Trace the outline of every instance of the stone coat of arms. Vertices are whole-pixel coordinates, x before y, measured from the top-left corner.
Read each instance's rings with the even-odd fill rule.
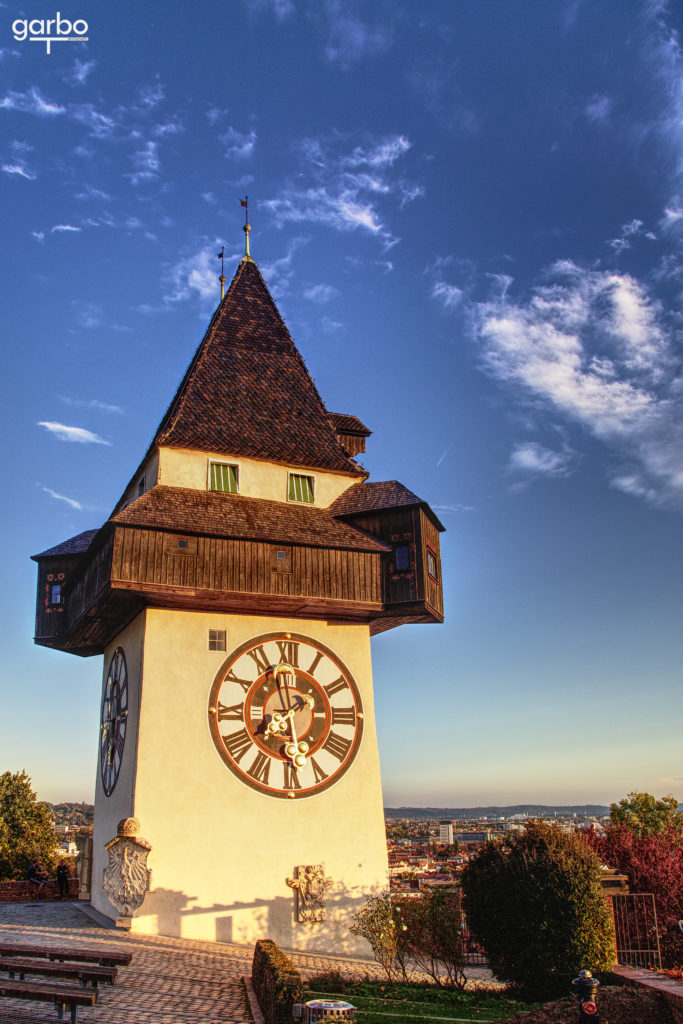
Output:
[[[326,912],[325,901],[327,889],[333,884],[332,880],[325,877],[324,865],[320,864],[296,866],[295,870],[296,874],[294,878],[287,880],[287,884],[297,892],[297,909],[299,922],[317,922],[326,920]]]
[[[103,873],[103,887],[110,901],[123,917],[132,917],[134,912],[142,903],[151,885],[151,871],[147,866],[147,858],[152,846],[139,835],[140,823],[134,818],[125,818],[118,824],[116,837],[104,846],[109,855],[109,863]]]

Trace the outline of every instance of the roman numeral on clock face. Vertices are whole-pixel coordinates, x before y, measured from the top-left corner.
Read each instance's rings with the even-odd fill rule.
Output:
[[[322,748],[334,756],[340,761],[343,761],[347,755],[352,745],[351,741],[331,731],[328,737]]]
[[[243,705],[239,704],[232,706],[228,706],[224,705],[219,702],[217,706],[217,714],[216,716],[218,721],[238,721],[242,720],[243,714]]]
[[[271,663],[262,645],[256,647],[247,651],[248,656],[253,659],[260,673],[264,672],[269,668]]]
[[[329,698],[339,691],[347,687],[347,683],[343,676],[340,676],[338,679],[323,687]]]
[[[228,753],[235,762],[239,762],[246,752],[252,745],[252,741],[246,730],[246,728],[229,735],[223,735],[222,738],[226,749]]]
[[[356,712],[354,706],[342,708],[332,708],[332,725],[354,725],[356,720]]]
[[[231,668],[225,677],[226,681],[237,683],[242,688],[245,693],[249,690],[252,685],[252,681],[239,678]]]
[[[296,641],[288,640],[282,641],[276,641],[279,650],[281,662],[285,662],[295,668],[299,667],[299,645]]]
[[[329,777],[320,767],[314,758],[310,756],[309,761],[313,770],[316,783],[322,782]]]
[[[310,675],[314,675],[317,667],[323,656],[321,652],[316,652],[315,656],[309,667],[307,671]]]
[[[284,779],[283,788],[287,790],[296,790],[301,789],[301,784],[298,778],[298,774],[290,762],[283,762],[283,771]]]
[[[248,774],[256,781],[260,782],[266,786],[268,783],[271,760],[265,753],[259,752],[252,765],[248,770]]]

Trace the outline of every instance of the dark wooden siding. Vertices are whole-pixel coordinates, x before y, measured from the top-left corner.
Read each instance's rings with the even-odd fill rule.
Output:
[[[314,598],[378,605],[382,599],[379,553],[281,545],[263,542],[209,537],[192,537],[136,528],[121,528],[116,529],[111,580],[117,584],[143,584],[229,593]],[[277,560],[278,551],[284,552],[285,559]],[[284,570],[277,565],[279,561],[284,563]]]

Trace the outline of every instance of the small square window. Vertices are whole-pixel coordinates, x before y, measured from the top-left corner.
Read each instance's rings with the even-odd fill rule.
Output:
[[[226,651],[226,630],[222,629],[208,629],[208,651]]]
[[[395,565],[396,571],[404,571],[410,569],[410,549],[408,544],[399,544],[395,546]]]
[[[427,548],[427,566],[429,575],[436,580],[438,578],[437,571],[437,561],[436,556],[433,551]]]
[[[57,605],[61,604],[62,598],[62,585],[58,583],[59,584],[52,584],[50,590],[50,603],[53,605]]]
[[[187,550],[188,546],[188,542],[186,538],[182,538],[178,539],[178,548],[183,550]]]
[[[239,474],[237,465],[215,462],[209,462],[209,490],[230,493],[238,493],[239,489]]]
[[[286,552],[284,551],[277,551],[277,556],[276,556],[278,560],[285,560],[286,558]]]
[[[289,476],[288,497],[290,501],[294,501],[306,503],[314,503],[314,477],[302,474],[290,473]]]

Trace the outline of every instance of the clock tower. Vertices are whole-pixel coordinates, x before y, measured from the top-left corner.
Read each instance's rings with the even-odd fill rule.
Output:
[[[405,623],[443,621],[438,519],[426,503],[397,481],[371,482],[358,460],[370,432],[356,416],[327,411],[253,260],[244,256],[145,454],[106,523],[39,554],[35,643],[83,656],[104,655],[93,844],[92,905],[110,919],[125,917],[128,927],[146,933],[240,942],[269,937],[284,947],[336,952],[361,949],[347,929],[363,898],[387,885],[387,857],[374,711],[370,636]]]

